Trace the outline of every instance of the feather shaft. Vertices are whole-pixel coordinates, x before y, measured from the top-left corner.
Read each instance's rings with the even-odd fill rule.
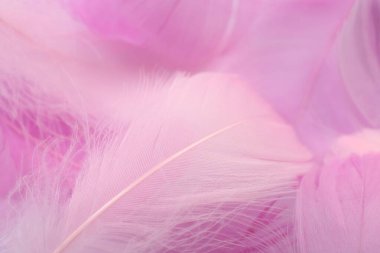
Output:
[[[210,134],[193,143],[179,151],[153,167],[139,178],[133,182],[123,190],[116,195],[94,213],[72,233],[65,239],[61,245],[59,245],[53,253],[63,253],[65,250],[76,238],[79,235],[94,221],[100,216],[109,208],[129,192],[144,181],[146,179],[162,168],[167,164],[179,157],[188,151],[201,144],[216,136],[244,123],[246,121],[242,121],[229,125]]]

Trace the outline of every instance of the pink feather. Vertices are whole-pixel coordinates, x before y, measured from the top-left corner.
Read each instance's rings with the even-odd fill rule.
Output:
[[[377,35],[379,0],[270,0],[204,0],[125,0],[3,0],[0,6],[0,253],[31,253],[208,252],[218,253],[241,252],[288,253],[377,252],[379,193],[379,116],[378,87],[379,71]],[[192,71],[192,75],[178,74],[178,69]]]
[[[351,17],[348,21],[342,38],[342,42],[340,58],[340,64],[345,86],[355,106],[357,111],[361,113],[363,120],[368,127],[380,127],[380,118],[378,109],[380,106],[379,98],[380,90],[378,82],[380,75],[379,52],[379,28],[380,22],[379,18],[380,12],[380,1],[376,0],[366,0],[362,1],[357,1]]]
[[[322,169],[311,172],[306,175],[303,180],[297,198],[297,219],[298,229],[299,252],[304,253],[317,253],[324,252],[328,253],[343,252],[349,253],[360,252],[373,253],[378,252],[380,244],[378,238],[380,223],[378,216],[380,205],[379,191],[380,181],[380,162],[378,153],[372,155],[356,156],[354,155],[345,160],[337,160],[327,163]]]
[[[184,67],[198,66],[224,50],[230,45],[235,43],[242,34],[247,31],[261,1],[239,0],[221,0],[217,1],[209,0],[167,0],[161,1],[149,0],[145,1],[137,0],[95,0],[63,0],[73,12],[76,17],[88,25],[90,29],[110,39],[119,40],[155,54],[163,62]]]
[[[147,87],[141,90],[140,100],[149,105],[140,108],[134,120],[109,136],[102,136],[90,152],[70,198],[63,202],[54,198],[60,187],[54,184],[45,187],[41,181],[19,205],[19,209],[0,244],[7,252],[169,252],[242,252],[251,248],[263,252],[277,252],[282,247],[292,247],[292,209],[298,177],[312,166],[310,153],[298,142],[291,128],[287,125],[245,85],[232,76],[199,75],[191,78],[178,77],[170,83],[159,88]]]
[[[357,112],[345,87],[339,67],[339,54],[341,42],[341,35],[351,14],[355,0],[332,1],[328,0],[313,0],[309,1],[295,0],[273,0],[264,2],[253,24],[237,46],[216,60],[212,69],[218,71],[234,72],[239,74],[253,85],[257,92],[270,102],[278,112],[282,115],[295,127],[305,143],[316,152],[324,154],[333,140],[342,133],[347,133],[357,130],[363,125],[362,116]]]
[[[77,113],[72,111],[66,103],[59,99],[54,99],[47,94],[42,92],[39,88],[25,80],[7,75],[1,75],[0,94],[0,108],[2,108],[0,115],[1,125],[1,138],[3,146],[0,153],[2,157],[0,164],[0,177],[3,182],[0,186],[0,198],[6,197],[16,182],[25,175],[31,173],[33,163],[42,158],[40,151],[44,150],[44,155],[48,155],[50,162],[61,160],[67,150],[73,148],[74,143],[73,138],[76,144],[87,135],[81,125],[80,118]],[[54,143],[48,145],[49,141]]]

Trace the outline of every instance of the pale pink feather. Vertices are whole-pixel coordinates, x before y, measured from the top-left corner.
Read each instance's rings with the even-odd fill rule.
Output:
[[[53,184],[51,190],[41,191],[42,183],[38,184],[38,192],[24,199],[19,210],[0,244],[7,252],[156,252],[241,252],[247,250],[256,250],[260,252],[276,252],[283,247],[292,248],[294,241],[292,218],[297,179],[312,166],[310,153],[298,142],[293,130],[286,124],[249,88],[234,77],[209,75],[201,75],[190,78],[178,77],[165,86],[157,87],[148,86],[141,90],[140,100],[150,106],[139,107],[135,118],[126,127],[109,124],[108,128],[120,129],[95,139],[95,145],[90,153],[70,198],[62,203],[54,199],[57,186]]]
[[[377,80],[379,75],[377,52],[378,0],[342,1],[315,0],[231,1],[106,1],[6,0],[0,2],[0,218],[0,252],[18,253],[105,252],[295,252],[299,253],[340,252],[377,252],[378,211],[379,157],[369,153],[378,152],[379,132],[362,128],[378,126]],[[249,87],[234,77],[209,75],[179,76],[173,71],[179,68],[193,71],[197,69],[236,73],[249,82]],[[297,136],[312,149],[323,166],[309,172],[312,156],[299,142]],[[264,97],[295,129],[290,128],[257,94]],[[157,75],[156,66],[170,73]],[[150,75],[141,82],[141,69]]]

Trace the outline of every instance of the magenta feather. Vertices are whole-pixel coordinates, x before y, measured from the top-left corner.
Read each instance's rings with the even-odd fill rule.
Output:
[[[144,1],[136,0],[121,1],[117,0],[112,2],[105,0],[90,1],[86,0],[63,0],[76,17],[81,20],[93,30],[110,39],[122,41],[126,43],[151,52],[165,62],[186,67],[199,65],[226,49],[230,45],[236,43],[237,39],[246,31],[261,1],[233,0],[207,1],[166,0],[157,2],[153,0]]]
[[[356,108],[362,115],[364,123],[371,127],[379,127],[380,120],[377,109],[380,106],[378,96],[380,92],[378,82],[380,75],[380,68],[378,56],[379,52],[378,40],[379,36],[378,31],[380,23],[379,17],[380,9],[380,2],[376,0],[366,0],[357,2],[353,11],[352,15],[348,21],[346,28],[342,36],[342,48],[340,56],[340,63],[345,86]]]
[[[58,253],[205,252],[222,253],[239,252],[288,253],[377,252],[379,163],[379,97],[378,24],[379,0],[230,0],[166,0],[162,1],[144,0],[0,0],[0,253]]]
[[[308,1],[290,0],[274,0],[272,1],[264,1],[260,9],[259,14],[249,31],[240,42],[239,47],[234,48],[227,54],[222,56],[220,60],[215,62],[213,69],[238,73],[252,84],[260,95],[269,101],[276,109],[282,115],[293,124],[306,144],[316,152],[325,152],[333,139],[342,132],[348,133],[357,130],[358,126],[362,124],[362,117],[356,110],[342,80],[342,76],[339,68],[338,57],[341,46],[341,35],[351,14],[353,6],[356,1],[350,0],[335,1],[317,0]]]
[[[379,168],[379,155],[366,155],[361,157],[355,156],[349,157],[348,159],[329,162],[325,167],[320,170],[311,172],[304,177],[297,198],[297,215],[299,231],[300,252],[310,253],[331,252],[369,252],[367,253],[377,252],[380,244],[377,239],[379,231],[380,225],[378,217],[378,212],[380,207],[379,190],[380,171]]]

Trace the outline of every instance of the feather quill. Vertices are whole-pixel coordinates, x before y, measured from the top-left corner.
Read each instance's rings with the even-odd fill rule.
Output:
[[[299,144],[293,131],[261,100],[244,84],[234,77],[204,74],[189,78],[178,77],[167,85],[156,87],[148,86],[141,90],[141,100],[151,106],[142,106],[127,127],[122,126],[110,136],[101,138],[102,145],[97,145],[90,152],[70,198],[62,202],[52,197],[57,187],[31,195],[21,203],[23,211],[14,216],[14,223],[3,234],[0,244],[5,252],[62,253],[67,252],[243,252],[250,249],[262,252],[276,252],[282,247],[292,247],[291,226],[291,211],[294,201],[297,178],[312,166],[311,156],[305,148]],[[33,226],[33,231],[27,228]]]

